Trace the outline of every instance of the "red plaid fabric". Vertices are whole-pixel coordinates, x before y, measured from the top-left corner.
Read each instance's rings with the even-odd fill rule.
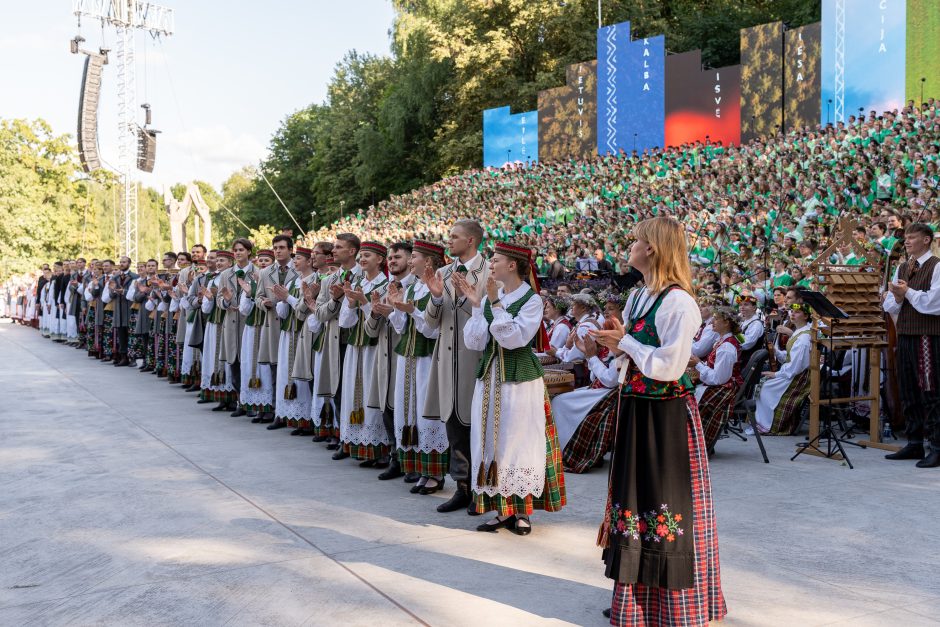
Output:
[[[577,428],[563,451],[564,471],[579,474],[589,471],[613,446],[614,429],[617,409],[617,389],[612,389],[610,393],[601,399],[591,410]]]
[[[717,441],[723,426],[729,418],[733,409],[733,402],[738,390],[737,386],[730,387],[726,386],[707,386],[698,405],[701,418],[704,437],[707,449],[713,447]]]
[[[418,467],[416,472],[420,472],[422,476],[435,477],[443,477],[449,472],[449,450],[442,453],[435,451],[428,452],[421,452],[417,454]]]
[[[401,470],[405,473],[420,472],[420,462],[418,458],[419,453],[413,450],[398,449],[398,457]]]
[[[352,457],[358,460],[378,460],[389,454],[389,447],[384,444],[354,444],[343,442],[342,449]]]
[[[798,427],[800,422],[800,409],[809,392],[809,370],[807,369],[795,378],[790,384],[778,403],[774,413],[774,419],[770,431],[770,435],[792,435]]]
[[[711,494],[707,454],[697,405],[693,397],[689,396],[688,444],[690,456],[691,486],[694,511],[695,585],[690,589],[674,590],[650,587],[642,584],[614,584],[610,624],[615,626],[660,627],[704,627],[711,621],[719,621],[727,615],[727,608],[721,591],[717,530]]]
[[[479,514],[495,510],[499,516],[517,515],[529,516],[534,510],[542,510],[551,512],[558,511],[566,505],[566,492],[561,450],[558,443],[557,430],[552,417],[550,402],[546,391],[544,402],[546,421],[546,468],[545,483],[541,498],[529,494],[524,497],[512,496],[508,498],[498,494],[493,497],[474,491],[473,496],[476,510]]]

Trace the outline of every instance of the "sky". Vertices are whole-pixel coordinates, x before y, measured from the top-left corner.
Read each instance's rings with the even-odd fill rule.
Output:
[[[141,32],[136,36],[137,78],[137,102],[151,104],[154,128],[160,130],[154,173],[137,173],[141,182],[159,190],[178,182],[205,180],[217,188],[230,174],[245,165],[256,165],[266,154],[270,138],[286,115],[310,104],[323,102],[333,69],[349,49],[388,56],[394,14],[389,0],[266,0],[258,3],[239,0],[158,0],[159,4],[175,9],[175,33],[158,41]],[[70,55],[69,41],[80,32],[86,49],[111,48],[112,60],[116,53],[116,37],[112,27],[102,32],[99,22],[83,17],[80,30],[72,10],[72,0],[0,0],[0,64],[5,80],[0,92],[0,118],[44,118],[58,134],[75,135],[84,55]],[[99,145],[103,162],[117,164],[117,67],[115,62],[104,67],[99,115]],[[139,122],[143,125],[143,110],[139,110]]]

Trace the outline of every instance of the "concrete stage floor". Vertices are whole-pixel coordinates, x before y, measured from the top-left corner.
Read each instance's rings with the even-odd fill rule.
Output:
[[[434,512],[434,507],[451,494],[452,486],[434,496],[410,495],[402,482],[381,482],[349,460],[334,463],[321,445],[218,413],[156,377],[93,362],[83,352],[49,342],[31,329],[0,323],[0,625],[531,625],[552,624],[605,625],[600,611],[609,601],[609,589],[594,541],[605,494],[606,471],[567,476],[569,507],[557,514],[535,513],[531,536],[475,533],[480,517]],[[717,507],[723,587],[730,612],[725,625],[929,625],[940,619],[940,470],[917,470],[911,462],[886,462],[881,451],[851,449],[854,471],[837,462],[806,456],[789,462],[795,438],[766,439],[772,463],[761,463],[755,442],[720,441],[711,469]]]

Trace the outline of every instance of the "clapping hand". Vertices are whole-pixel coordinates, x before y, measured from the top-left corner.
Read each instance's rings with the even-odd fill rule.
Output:
[[[451,276],[452,281],[455,288],[460,294],[462,294],[473,307],[479,307],[481,302],[481,297],[477,292],[476,287],[469,284],[464,276],[460,273],[455,272]]]
[[[492,303],[499,299],[498,292],[499,287],[494,277],[491,274],[488,278],[486,285],[487,299]]]
[[[391,304],[383,303],[377,292],[373,292],[371,295],[371,309],[373,314],[383,317],[387,317],[394,310]],[[390,290],[394,287],[393,283]]]
[[[898,280],[895,282],[890,282],[888,285],[888,289],[894,297],[896,302],[901,303],[904,299],[909,288],[907,282],[902,280]]]
[[[272,293],[276,300],[280,302],[286,301],[289,294],[288,289],[282,285],[276,284],[271,287]]]
[[[224,286],[221,291],[221,295],[224,300],[230,301],[232,297],[232,293],[228,286]]]
[[[243,292],[250,293],[251,290],[250,285],[244,278],[240,278],[237,281]]]
[[[597,344],[593,337],[587,335],[583,338],[580,337],[575,333],[569,335],[575,336],[575,345],[584,355],[588,359],[597,355],[598,351]]]
[[[428,266],[423,273],[422,280],[428,288],[431,294],[435,298],[439,298],[443,295],[444,289],[444,282],[440,275]],[[457,276],[457,272],[452,276]]]
[[[340,300],[344,295],[344,286],[338,283],[334,283],[329,287],[330,294],[333,300]]]
[[[612,317],[610,321],[614,329],[610,330],[604,330],[598,329],[589,331],[590,335],[594,338],[597,343],[613,350],[617,349],[619,342],[626,334],[625,330],[620,320]]]

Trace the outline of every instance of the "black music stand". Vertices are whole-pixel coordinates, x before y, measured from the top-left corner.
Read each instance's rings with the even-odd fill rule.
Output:
[[[817,313],[820,317],[828,319],[829,332],[829,349],[826,356],[826,365],[828,373],[825,389],[827,411],[820,431],[813,439],[805,443],[797,444],[798,451],[791,457],[791,461],[795,460],[800,454],[812,449],[824,457],[831,459],[840,454],[850,469],[854,468],[846,453],[842,440],[833,429],[832,404],[832,391],[833,369],[835,365],[834,333],[839,321],[849,318],[848,314],[837,307],[820,292],[805,290],[799,293],[806,304]],[[823,438],[826,442],[825,449],[821,448]],[[811,363],[810,368],[819,366]],[[859,445],[855,443],[845,442],[847,444]],[[824,399],[820,397],[820,405]]]

